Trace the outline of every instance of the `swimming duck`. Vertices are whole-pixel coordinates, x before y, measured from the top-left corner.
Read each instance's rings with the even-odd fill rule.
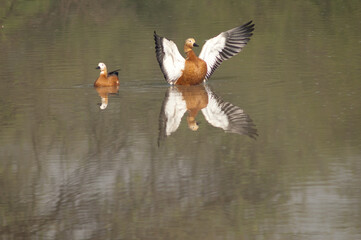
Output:
[[[206,41],[198,58],[193,50],[193,47],[198,47],[194,38],[188,38],[185,42],[184,47],[184,51],[187,55],[186,59],[183,58],[174,42],[158,35],[154,32],[155,47],[156,51],[156,56],[162,72],[167,82],[172,85],[196,85],[209,79],[218,66],[224,61],[239,53],[243,49],[250,39],[255,25],[250,21],[245,24],[221,33],[218,35]]]
[[[104,63],[100,62],[96,68],[96,69],[100,69],[100,75],[93,85],[96,87],[106,87],[117,86],[119,85],[118,72],[121,69],[118,69],[114,71],[108,73],[106,65]]]

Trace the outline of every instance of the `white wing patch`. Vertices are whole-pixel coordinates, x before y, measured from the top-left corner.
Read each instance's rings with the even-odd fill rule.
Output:
[[[185,64],[185,59],[180,53],[177,47],[174,42],[163,37],[161,37],[154,33],[155,44],[156,52],[156,56],[161,69],[166,80],[169,84],[174,84],[182,74]]]
[[[167,38],[163,38],[163,46],[165,55],[163,61],[163,66],[168,76],[168,81],[176,81],[181,76],[184,69],[185,64],[185,60],[179,52],[174,42],[166,39]]]
[[[212,67],[216,64],[217,60],[217,58],[224,48],[226,44],[226,37],[224,33],[222,33],[217,36],[211,39],[207,40],[205,44],[202,48],[199,58],[203,59],[207,64],[207,73],[206,77],[208,80],[208,73],[212,72]]]

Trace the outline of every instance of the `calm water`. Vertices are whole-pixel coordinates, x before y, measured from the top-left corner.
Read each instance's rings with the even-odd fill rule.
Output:
[[[2,3],[0,14],[0,190],[0,239],[301,239],[361,239],[361,81],[361,22],[361,1],[277,1],[257,1],[196,1],[165,1],[79,1],[10,1]],[[179,47],[187,37],[194,37],[202,46],[203,40],[253,19],[257,27],[251,41],[239,55],[223,63],[206,85],[190,88],[169,87],[164,80],[155,57],[153,31],[174,40]],[[121,68],[119,89],[95,90],[92,85],[99,73],[95,68],[100,61],[105,62],[110,70]],[[219,117],[212,115],[211,106],[229,106],[237,114],[228,125]],[[164,109],[181,109],[181,115],[171,119],[176,127],[167,126]],[[194,104],[198,131],[191,131],[187,106]],[[101,98],[108,97],[108,106],[100,110]]]

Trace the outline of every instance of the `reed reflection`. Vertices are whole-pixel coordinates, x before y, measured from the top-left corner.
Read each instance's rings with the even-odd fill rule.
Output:
[[[239,107],[225,101],[214,93],[208,85],[204,85],[188,86],[172,86],[168,88],[162,106],[159,119],[159,140],[165,139],[177,130],[183,116],[187,111],[187,123],[190,130],[196,131],[200,128],[196,118],[200,110],[208,123],[215,127],[223,129],[226,133],[234,133],[242,135],[246,135],[254,139],[257,137],[257,130],[250,117]]]
[[[103,110],[107,108],[109,100],[109,94],[117,94],[119,90],[119,86],[113,86],[109,87],[95,87],[95,89],[98,93],[98,94],[101,98],[101,104],[99,104],[101,109]]]

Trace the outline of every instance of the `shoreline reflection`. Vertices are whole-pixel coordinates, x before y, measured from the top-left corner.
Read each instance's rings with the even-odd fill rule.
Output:
[[[168,88],[163,101],[159,119],[159,133],[158,142],[166,138],[177,131],[183,116],[187,112],[187,120],[188,128],[193,131],[197,131],[199,128],[199,123],[195,120],[200,110],[208,123],[214,127],[221,128],[227,133],[235,133],[241,135],[246,135],[255,140],[258,135],[255,126],[251,118],[239,107],[225,101],[214,93],[212,89],[206,84],[200,84],[202,85],[190,86],[172,86]]]

